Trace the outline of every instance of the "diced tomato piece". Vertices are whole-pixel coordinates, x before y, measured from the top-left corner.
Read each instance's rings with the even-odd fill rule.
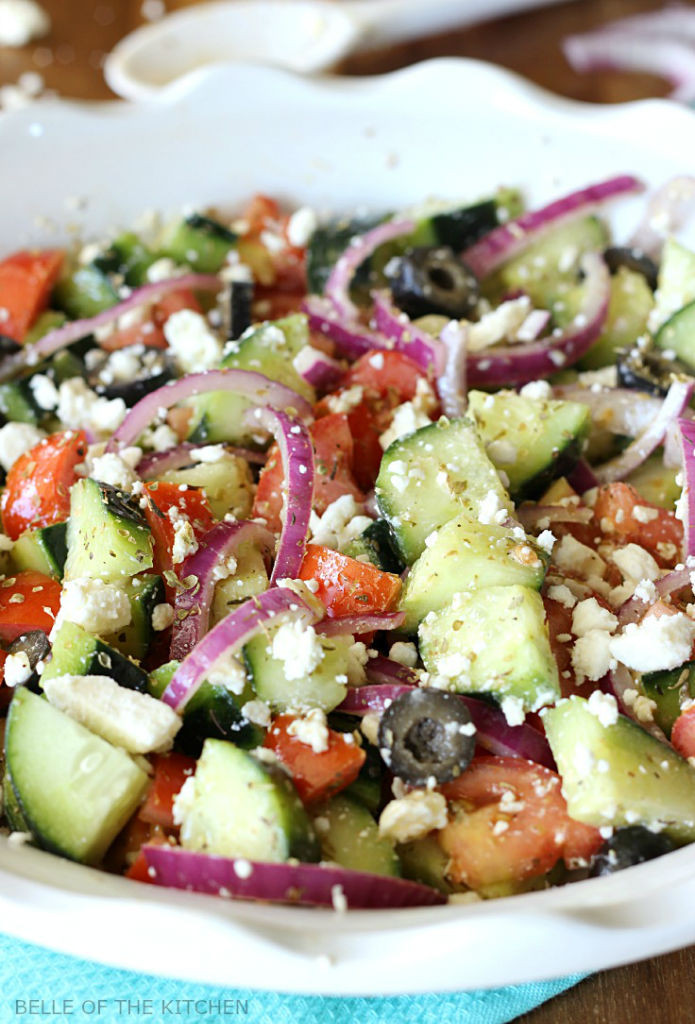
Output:
[[[354,743],[345,742],[344,734],[328,729],[328,749],[316,754],[311,747],[301,741],[288,730],[296,718],[290,715],[281,715],[275,718],[265,737],[264,746],[272,750],[278,758],[290,771],[296,788],[302,801],[307,804],[327,799],[344,789],[356,779],[366,758],[365,751]]]
[[[107,870],[125,873],[126,877],[145,882],[152,881],[147,871],[148,867],[141,849],[144,844],[161,844],[169,842],[173,834],[157,825],[153,825],[142,820],[138,815],[134,815],[113,843],[106,856],[105,866]]]
[[[29,570],[21,572],[0,582],[0,642],[10,643],[24,633],[33,630],[42,630],[47,633],[51,631],[60,605],[61,583],[39,572]]]
[[[201,314],[202,308],[193,291],[189,288],[182,288],[166,293],[154,303],[152,318],[156,326],[161,328],[174,313],[184,310],[190,310]]]
[[[345,414],[332,414],[314,422],[309,428],[315,455],[315,476],[312,506],[318,514],[322,514],[331,503],[344,494],[352,494],[357,501],[362,501],[364,496],[355,482],[353,474],[353,441]],[[282,524],[281,517],[283,502],[282,490],[284,475],[279,449],[275,445],[270,451],[265,465],[260,475],[254,503],[254,516],[260,516],[267,521],[270,529],[279,532]]]
[[[276,200],[259,192],[252,197],[242,212],[241,219],[246,226],[245,234],[257,235],[273,226],[281,217],[280,207]]]
[[[420,366],[406,355],[396,350],[375,350],[364,353],[348,370],[345,383],[348,387],[359,385],[378,395],[384,396],[393,395],[397,400],[395,405],[412,400],[416,394],[419,381],[427,376]]]
[[[368,563],[360,562],[324,546],[311,544],[307,550],[299,575],[302,580],[314,580],[318,583],[317,598],[325,605],[329,618],[382,612],[391,609],[398,599],[402,585],[400,577],[380,570]]]
[[[138,816],[142,821],[172,829],[176,827],[173,817],[173,803],[175,796],[179,793],[187,778],[195,772],[196,762],[194,758],[176,752],[163,755],[153,755],[154,777],[145,801],[138,811]]]
[[[202,308],[192,290],[188,288],[181,288],[163,295],[152,307],[151,312],[140,322],[113,332],[103,339],[101,346],[107,351],[113,351],[139,344],[149,348],[166,349],[168,345],[163,328],[170,316],[179,311],[188,309],[200,313]]]
[[[685,758],[695,757],[695,705],[686,711],[682,712],[673,725],[670,738],[673,747]]]
[[[453,817],[437,836],[443,850],[452,859],[449,873],[452,880],[478,889],[501,883],[516,883],[545,874],[563,857],[568,864],[581,860],[587,861],[601,846],[602,839],[597,829],[572,820],[568,815],[559,776],[545,767],[521,759],[504,757],[479,757],[457,779],[441,787],[441,791],[453,805]]]
[[[135,859],[125,872],[125,877],[140,882],[152,884],[152,880],[149,874],[149,867],[144,853],[140,850]]]
[[[594,509],[595,519],[607,537],[627,543],[636,543],[645,548],[664,565],[672,567],[680,558],[683,544],[683,526],[674,513],[645,501],[635,488],[623,482],[616,482],[599,488]]]
[[[149,500],[145,515],[152,533],[154,548],[154,571],[162,573],[176,567],[173,562],[173,549],[175,537],[175,526],[168,512],[173,508],[189,519],[196,538],[199,542],[217,521],[203,491],[190,487],[183,491],[176,483],[159,481],[145,484],[144,490]]]
[[[35,529],[63,521],[70,515],[70,489],[77,477],[76,466],[84,459],[87,449],[86,437],[84,431],[67,431],[52,435],[18,458],[9,470],[0,508],[3,528],[7,535],[15,541],[26,529]]]
[[[39,314],[45,308],[62,266],[64,255],[63,250],[45,250],[41,251],[19,251],[0,261],[0,333],[21,342]]]

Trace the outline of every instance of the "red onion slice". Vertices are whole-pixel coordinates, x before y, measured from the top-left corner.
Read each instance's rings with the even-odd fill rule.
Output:
[[[573,506],[521,504],[517,509],[516,513],[518,520],[526,530],[541,529],[546,529],[549,523],[557,522],[589,524],[593,518],[593,513],[590,508]]]
[[[596,253],[586,253],[581,260],[585,275],[583,308],[569,327],[563,332],[555,332],[546,338],[531,343],[504,347],[495,347],[468,355],[467,366],[469,386],[498,386],[527,383],[548,376],[572,365],[587,351],[600,335],[607,314],[610,297],[610,275],[602,257]]]
[[[445,370],[446,353],[442,344],[413,323],[411,319],[394,305],[389,294],[381,289],[373,293],[374,306],[373,310],[374,322],[379,331],[388,341],[382,341],[381,347],[392,347],[408,356],[423,369],[439,375]]]
[[[33,366],[40,360],[66,347],[70,344],[117,320],[120,316],[136,308],[156,301],[169,292],[183,288],[188,288],[203,291],[218,291],[222,285],[218,276],[199,274],[188,274],[143,286],[133,291],[128,298],[93,317],[72,321],[47,333],[34,344],[26,346],[19,352],[7,357],[0,362],[0,383],[13,376],[15,372],[28,366]]]
[[[293,366],[304,380],[318,391],[323,392],[334,390],[338,387],[345,374],[344,366],[339,362],[320,350],[308,345],[298,353],[293,362]]]
[[[314,481],[314,453],[309,432],[301,422],[275,409],[259,408],[247,412],[245,419],[248,424],[267,431],[273,435],[278,445],[282,462],[286,497],[282,528],[270,581],[271,587],[280,579],[298,577],[305,554],[312,504]]]
[[[274,552],[275,542],[273,535],[259,524],[243,521],[234,523],[224,522],[217,523],[201,541],[199,549],[184,560],[180,567],[179,575],[182,582],[193,576],[197,581],[192,588],[178,591],[174,602],[175,618],[171,635],[170,658],[182,661],[208,632],[212,601],[217,580],[215,572],[245,544],[254,544],[259,548],[268,566]]]
[[[580,496],[598,485],[598,480],[592,468],[584,458],[580,458],[572,470],[567,477],[568,483]]]
[[[191,454],[206,445],[186,442],[163,451],[147,453],[140,460],[136,468],[138,475],[144,480],[152,480],[167,472],[176,470],[191,465],[197,461]],[[262,465],[266,462],[266,454],[250,449],[231,446],[225,446],[225,450],[231,454],[240,457],[253,464]]]
[[[683,455],[683,468],[684,480],[683,489],[686,518],[684,522],[684,543],[686,556],[695,556],[695,423],[687,419],[679,419],[678,424],[680,432]]]
[[[431,887],[403,879],[320,864],[250,862],[242,858],[237,860],[168,846],[146,844],[142,848],[149,869],[148,874],[153,884],[229,898],[268,901],[338,909],[385,909],[446,904],[446,896]]]
[[[538,210],[525,213],[516,219],[494,229],[463,252],[462,258],[479,279],[484,278],[506,262],[517,255],[546,232],[573,218],[584,215],[611,199],[639,191],[643,188],[642,183],[632,175],[621,175],[576,191]]]
[[[325,296],[333,305],[340,316],[349,320],[359,320],[359,311],[349,296],[349,290],[354,274],[366,259],[370,257],[379,246],[386,242],[410,233],[414,230],[415,224],[410,219],[400,221],[388,221],[379,225],[362,235],[354,238],[346,250],[338,259],[330,274],[325,287]]]
[[[309,327],[331,339],[339,351],[348,358],[353,360],[373,349],[382,349],[388,347],[383,336],[352,317],[343,317],[330,300],[317,296],[309,296],[302,302],[302,309],[307,315]]]
[[[558,399],[580,403],[589,407],[595,426],[616,435],[634,437],[642,433],[656,416],[662,405],[662,399],[633,389],[592,386],[588,387],[571,386],[558,386],[553,389],[553,396]]]
[[[616,458],[594,469],[595,476],[601,484],[621,480],[645,461],[663,441],[669,426],[679,418],[688,406],[695,385],[695,381],[685,381],[677,380],[671,384],[658,412],[645,431]]]
[[[468,328],[458,321],[450,321],[441,332],[440,339],[446,353],[444,370],[437,379],[437,389],[444,414],[453,418],[461,417],[465,414],[467,403],[467,373],[466,369]]]
[[[308,606],[297,594],[288,589],[275,587],[256,597],[251,598],[215,625],[200,641],[180,664],[162,695],[161,699],[179,713],[208,675],[222,660],[234,656],[246,642],[269,623],[278,624],[288,618],[298,619],[307,625],[314,623],[318,617],[316,611]]]
[[[169,383],[147,395],[133,406],[106,446],[107,452],[132,444],[155,418],[160,414],[160,410],[168,410],[183,400],[215,391],[233,392],[244,396],[254,405],[262,407],[269,406],[284,408],[303,417],[311,417],[311,406],[304,398],[291,389],[256,372],[236,369],[220,369],[191,374]]]
[[[678,591],[691,586],[691,569],[684,568],[673,570],[655,582],[655,589],[659,598],[663,599]],[[617,613],[619,624],[622,628],[630,622],[636,622],[643,618],[649,606],[638,597],[631,597],[622,604]]]
[[[327,636],[348,634],[359,635],[384,630],[391,630],[398,629],[405,619],[405,613],[401,612],[386,612],[388,613],[357,616],[346,616],[339,618],[326,619],[316,625],[316,632]]]
[[[378,684],[386,684],[403,685],[410,687],[418,687],[420,680],[420,675],[415,670],[401,664],[392,659],[380,655],[368,661],[365,667],[366,676],[370,683]]]

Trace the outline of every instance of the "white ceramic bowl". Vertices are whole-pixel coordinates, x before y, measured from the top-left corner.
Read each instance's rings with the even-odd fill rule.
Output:
[[[76,231],[92,235],[133,218],[146,207],[175,209],[184,203],[238,205],[256,190],[323,209],[393,208],[431,196],[474,199],[501,184],[521,185],[532,204],[617,172],[635,172],[653,187],[677,173],[695,172],[695,114],[657,100],[619,107],[589,107],[554,99],[502,71],[474,62],[436,61],[382,78],[314,82],[251,66],[201,73],[148,106],[49,104],[0,119],[0,253],[22,245],[54,242]],[[122,966],[210,982],[293,991],[368,994],[477,988],[611,966],[695,942],[695,845],[613,877],[476,905],[340,915],[331,912],[236,903],[139,885],[29,849],[14,849],[0,843],[0,921],[2,929],[51,947]],[[639,219],[645,200],[629,199],[613,208],[618,238],[626,236]]]

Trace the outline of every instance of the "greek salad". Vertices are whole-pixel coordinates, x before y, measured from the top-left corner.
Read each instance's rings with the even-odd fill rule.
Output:
[[[415,906],[507,895],[612,873],[695,841],[695,254],[676,237],[695,187],[679,178],[645,201],[645,217],[631,239],[612,239],[603,209],[641,191],[639,179],[624,174],[589,186],[532,211],[512,187],[467,204],[430,202],[412,210],[329,218],[258,195],[235,217],[204,209],[166,220],[150,213],[129,230],[73,248],[13,252],[0,260],[0,651],[1,825],[11,845],[27,844],[144,883],[240,898],[349,909]]]

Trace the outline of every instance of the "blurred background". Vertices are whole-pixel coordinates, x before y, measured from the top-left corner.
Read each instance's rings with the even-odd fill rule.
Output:
[[[379,50],[354,54],[337,65],[338,72],[359,75],[392,70],[430,57],[451,56],[473,57],[502,65],[555,92],[575,99],[597,102],[620,102],[636,98],[667,95],[671,87],[657,74],[601,67],[582,74],[571,67],[562,48],[568,37],[601,29],[617,20],[664,10],[665,5],[649,0],[575,0],[560,3],[537,0],[507,0],[506,7],[516,11],[508,16],[469,24],[474,17],[483,18],[491,6],[483,0],[459,0],[462,27]],[[50,20],[50,30],[45,32],[49,22],[33,25],[37,37],[22,45],[1,45],[12,18],[26,18],[27,10],[19,10],[34,0],[0,0],[0,94],[0,107],[8,108],[47,88],[67,97],[105,99],[113,95],[104,81],[102,67],[106,55],[120,39],[141,25],[156,22],[167,14],[196,4],[196,0],[41,0],[40,6]],[[658,67],[684,59],[680,44],[676,59],[663,41],[650,49],[649,65]],[[680,5],[680,18],[695,19],[695,6]],[[420,0],[423,8],[436,5],[436,0]],[[370,0],[346,0],[363,8]],[[683,29],[681,39],[689,34]]]

